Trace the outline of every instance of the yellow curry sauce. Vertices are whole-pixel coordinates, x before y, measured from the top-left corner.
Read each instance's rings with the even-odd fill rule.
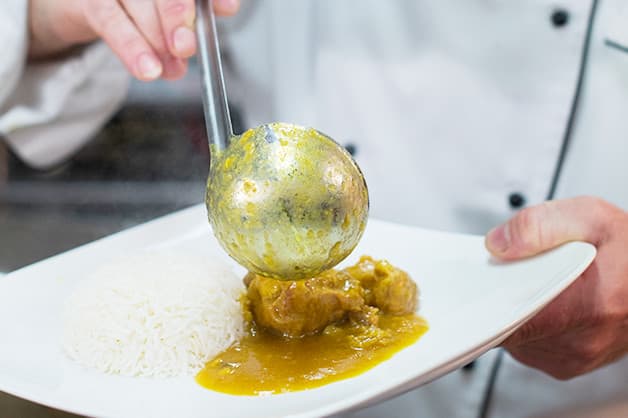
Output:
[[[243,301],[243,312],[251,325],[248,335],[209,362],[196,378],[199,384],[211,390],[236,395],[276,394],[313,388],[358,375],[372,368],[418,340],[428,330],[427,321],[413,313],[394,311],[405,304],[410,312],[415,311],[418,288],[408,286],[411,280],[404,272],[383,261],[376,261],[369,257],[362,257],[359,263],[344,270],[326,272],[323,277],[290,283],[255,276],[247,277],[248,292]],[[362,299],[370,303],[363,303],[362,312],[358,312],[354,304],[342,302],[354,309],[339,321],[336,314],[330,316],[329,324],[315,331],[295,336],[294,320],[308,316],[307,307],[316,306],[317,311],[324,310],[319,303],[334,301],[335,293],[349,291],[350,302],[355,301],[357,283],[363,285]],[[254,322],[263,308],[283,316],[266,319],[265,328]],[[280,312],[287,305],[289,312]],[[380,300],[375,303],[375,292]],[[298,304],[294,307],[289,304],[294,301]],[[335,284],[329,280],[338,280]]]

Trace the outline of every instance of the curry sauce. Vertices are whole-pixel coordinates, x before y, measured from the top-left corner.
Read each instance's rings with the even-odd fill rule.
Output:
[[[215,391],[237,395],[257,395],[282,393],[313,388],[361,374],[387,359],[397,352],[417,341],[428,330],[427,323],[420,317],[413,314],[401,316],[383,314],[380,318],[378,327],[358,325],[349,323],[328,327],[320,334],[299,338],[279,337],[265,330],[246,337],[209,362],[197,376],[197,380],[202,386]]]
[[[415,313],[418,296],[418,288],[405,272],[394,267],[385,261],[377,261],[365,256],[355,265],[340,271],[332,270],[312,279],[291,282],[274,280],[250,274],[245,279],[248,289],[243,301],[244,316],[251,324],[248,335],[209,362],[197,376],[198,383],[211,390],[236,395],[254,395],[282,393],[313,388],[361,374],[389,358],[397,352],[417,341],[428,329],[426,321]]]

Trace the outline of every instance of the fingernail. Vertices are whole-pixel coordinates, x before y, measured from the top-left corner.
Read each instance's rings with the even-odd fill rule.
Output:
[[[510,245],[510,229],[507,223],[494,228],[487,235],[487,243],[489,248],[495,251],[502,253],[508,249]]]
[[[139,69],[142,77],[148,80],[153,80],[157,78],[162,74],[163,68],[161,62],[154,57],[150,53],[145,53],[140,55],[138,62]]]
[[[189,56],[193,52],[195,40],[195,36],[194,32],[190,29],[183,26],[178,28],[174,31],[173,38],[173,42],[175,50],[180,56],[185,57]]]
[[[237,11],[237,10],[239,6],[239,0],[216,0],[216,2],[219,6],[222,11],[228,11],[233,12]]]

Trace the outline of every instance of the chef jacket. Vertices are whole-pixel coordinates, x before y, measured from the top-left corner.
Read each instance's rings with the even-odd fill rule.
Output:
[[[549,199],[588,194],[602,197],[627,210],[628,206],[628,3],[623,0],[522,1],[478,0],[351,0],[245,1],[239,16],[221,22],[225,67],[231,103],[241,111],[249,127],[276,120],[317,127],[353,151],[369,185],[372,216],[407,224],[458,232],[481,233],[512,216],[519,208]],[[100,45],[89,46],[68,61],[24,66],[24,29],[11,21],[0,24],[0,39],[11,39],[22,47],[9,62],[0,63],[1,87],[0,131],[16,153],[34,166],[46,167],[68,156],[93,133],[120,102],[126,83],[118,65]],[[344,414],[348,417],[476,417],[482,413],[491,417],[628,417],[628,358],[564,383],[529,368],[494,350],[481,357],[472,368],[456,371],[425,386],[363,410]],[[20,15],[19,0],[10,0],[5,8]]]
[[[0,43],[3,49],[0,64],[0,134],[12,150],[28,164],[39,169],[49,168],[68,158],[85,144],[106,122],[114,111],[118,109],[125,96],[129,78],[123,68],[104,44],[98,43],[78,50],[73,54],[56,59],[27,64],[27,43],[28,39],[27,12],[27,0],[3,0],[0,4]]]

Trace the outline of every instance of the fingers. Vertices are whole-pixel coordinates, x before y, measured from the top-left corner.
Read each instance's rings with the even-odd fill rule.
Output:
[[[240,5],[240,0],[213,0],[213,5],[215,13],[222,16],[231,16],[237,13],[239,9]],[[201,1],[208,1],[206,0],[198,0]]]
[[[588,270],[542,310],[516,330],[503,344],[506,348],[514,348],[522,345],[529,346],[536,343],[543,347],[542,340],[564,337],[575,329],[579,331],[585,326],[594,325],[599,322],[602,315],[590,314],[595,311],[596,302],[590,296],[595,293],[598,286],[596,278],[598,271],[598,267],[595,261]],[[550,351],[559,347],[549,344],[545,348]],[[582,346],[582,341],[577,341],[578,346]]]
[[[195,54],[196,50],[196,39],[194,31],[195,9],[195,0],[157,0],[157,7],[161,21],[161,25],[170,51],[173,56],[181,58],[188,58]],[[213,4],[215,12],[220,15],[233,15],[239,10],[239,0],[214,0]],[[197,0],[200,1],[210,1],[208,0]]]
[[[177,79],[183,76],[187,69],[187,59],[196,53],[196,40],[194,32],[195,0],[87,0],[82,3],[86,19],[91,27],[112,49],[120,58],[130,72],[139,80],[150,81],[162,77],[168,79]],[[236,13],[239,7],[239,0],[213,0],[215,13],[222,15],[231,15]]]
[[[145,39],[146,39],[158,57],[163,67],[163,71],[161,77],[165,79],[177,79],[181,77],[185,74],[186,66],[183,60],[172,54],[167,44],[157,8],[153,0],[124,0],[122,2],[124,9]]]
[[[544,347],[520,348],[507,348],[512,357],[526,366],[540,370],[559,380],[565,380],[577,375],[576,370],[579,366],[576,360]]]
[[[166,38],[169,50],[173,56],[181,58],[187,58],[193,55],[196,50],[196,42],[193,28],[195,16],[195,5],[194,0],[157,0],[157,7],[161,21],[161,25]]]
[[[488,233],[485,242],[487,249],[495,256],[501,259],[510,260],[531,256],[542,252],[567,242],[577,240],[587,241],[595,245],[599,244],[609,232],[609,219],[617,208],[599,199],[587,197],[551,201],[522,210],[506,223],[494,229]]]
[[[84,3],[84,13],[90,25],[98,34],[112,49],[116,53],[127,68],[136,78],[146,81],[154,80],[160,77],[163,71],[163,64],[154,51],[152,47],[135,25],[117,0],[89,0]]]
[[[516,360],[530,367],[538,369],[560,380],[566,380],[592,371],[604,365],[618,360],[626,355],[626,351],[617,344],[609,344],[609,341],[614,340],[606,329],[601,337],[599,332],[574,333],[547,338],[522,345],[515,344],[507,340],[504,346]],[[617,333],[616,329],[611,332]]]

